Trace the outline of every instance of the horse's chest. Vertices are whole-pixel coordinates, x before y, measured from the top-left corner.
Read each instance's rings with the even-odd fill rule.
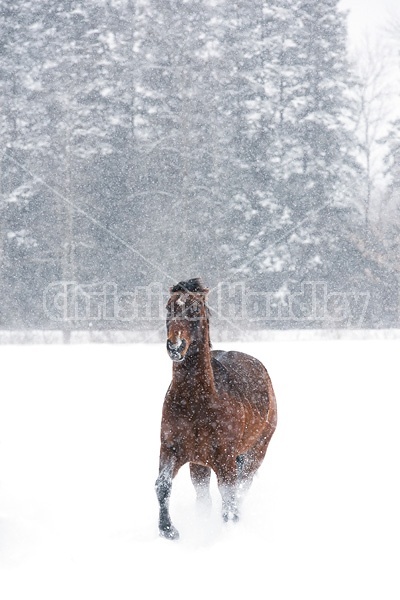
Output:
[[[171,410],[170,416],[174,423],[173,429],[178,439],[178,447],[188,461],[201,463],[207,465],[213,463],[216,455],[220,454],[221,448],[229,446],[241,436],[241,420],[240,415],[233,415],[230,407],[222,407],[216,403],[195,403],[181,399]]]
[[[213,410],[205,411],[188,410],[181,414],[178,419],[179,425],[179,429],[183,437],[188,443],[197,444],[203,444],[215,437],[218,426],[218,417]]]

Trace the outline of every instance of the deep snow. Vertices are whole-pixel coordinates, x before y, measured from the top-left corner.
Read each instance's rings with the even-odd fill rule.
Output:
[[[220,498],[213,479],[213,511],[209,517],[197,514],[187,466],[183,468],[174,483],[170,512],[182,538],[177,543],[158,538],[154,483],[157,473],[159,427],[162,403],[172,367],[163,345],[0,346],[2,369],[0,411],[0,596],[2,600],[64,600],[160,598],[167,600],[207,598],[336,599],[380,598],[387,600],[400,598],[399,568],[399,395],[398,372],[400,341],[314,341],[219,344],[215,347],[240,349],[261,358],[271,374],[278,400],[279,422],[265,461],[244,504],[241,522],[225,525],[220,518]]]

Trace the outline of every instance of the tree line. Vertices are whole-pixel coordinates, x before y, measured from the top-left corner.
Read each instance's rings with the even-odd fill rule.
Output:
[[[0,249],[1,329],[60,328],[43,305],[45,293],[59,282],[74,282],[86,286],[113,285],[123,299],[157,282],[166,289],[177,281],[200,275],[212,288],[220,282],[245,285],[249,293],[267,294],[278,317],[271,322],[263,311],[252,327],[313,326],[349,326],[341,302],[345,294],[366,294],[371,301],[358,325],[380,327],[398,325],[399,191],[399,120],[393,123],[385,143],[390,184],[385,191],[386,214],[377,227],[368,213],[371,175],[362,157],[367,155],[356,129],[362,112],[359,80],[347,57],[345,15],[338,10],[338,0],[233,0],[41,0],[0,0],[0,126],[2,145],[0,152]],[[292,295],[324,283],[332,301],[327,318],[305,318],[280,320],[278,306],[287,307]],[[97,319],[96,327],[133,328],[141,326],[133,319]],[[67,326],[85,328],[94,325],[81,315]]]

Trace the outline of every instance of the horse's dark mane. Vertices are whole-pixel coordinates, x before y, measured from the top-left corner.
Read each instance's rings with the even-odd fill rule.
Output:
[[[203,282],[202,284],[201,278],[193,278],[186,281],[182,281],[173,286],[170,290],[171,293],[180,292],[205,293],[208,293],[208,289],[204,287]]]

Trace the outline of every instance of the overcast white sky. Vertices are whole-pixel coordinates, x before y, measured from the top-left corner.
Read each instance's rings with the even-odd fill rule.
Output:
[[[382,39],[385,35],[385,27],[396,15],[400,20],[400,0],[341,0],[340,7],[350,11],[348,21],[349,35],[355,45],[361,41],[364,35],[367,34],[373,38]]]
[[[378,140],[386,135],[391,121],[400,117],[400,105],[399,101],[400,87],[400,0],[341,0],[339,5],[341,9],[349,11],[348,22],[349,44],[350,57],[360,68],[360,76],[365,75],[372,85],[369,93],[375,98],[375,102],[371,103],[370,110],[375,122],[373,135]],[[375,185],[386,184],[386,179],[382,177],[383,171],[382,161],[386,151],[382,144],[374,144],[372,151],[372,167],[375,179]],[[390,35],[390,25],[394,20],[397,24],[396,31],[397,35]]]

